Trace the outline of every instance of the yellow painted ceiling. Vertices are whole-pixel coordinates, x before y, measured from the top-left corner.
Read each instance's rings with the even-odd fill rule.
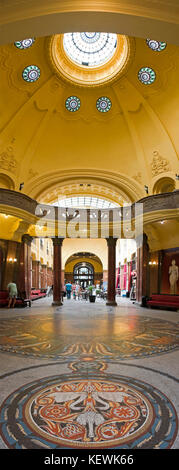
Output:
[[[55,0],[27,0],[2,0],[0,3],[0,43],[3,44],[24,37],[30,37],[31,35],[42,36],[61,32],[78,31],[108,31],[117,32],[121,34],[135,35],[137,37],[143,37],[153,35],[159,40],[166,40],[172,43],[179,45],[179,32],[178,28],[179,16],[179,7],[178,0],[97,0]]]
[[[24,183],[23,192],[38,200],[49,201],[55,190],[61,195],[61,189],[75,183],[90,183],[96,185],[95,194],[100,194],[99,188],[109,188],[109,198],[116,200],[112,193],[128,201],[138,200],[145,195],[144,185],[148,185],[150,195],[159,178],[168,177],[174,179],[179,167],[178,162],[179,147],[178,134],[179,104],[179,46],[167,44],[165,51],[154,52],[147,45],[145,39],[133,38],[134,48],[130,63],[124,74],[111,83],[94,87],[80,87],[65,79],[53,69],[49,59],[49,38],[36,38],[32,47],[21,51],[11,44],[0,47],[0,186],[19,191],[20,182]],[[33,83],[24,82],[22,72],[25,67],[32,64],[39,66],[41,73],[39,80]],[[139,68],[149,66],[156,72],[156,81],[151,85],[144,85],[138,79]],[[112,109],[107,113],[99,113],[96,108],[96,100],[102,96],[107,96],[112,101]],[[71,95],[79,97],[81,102],[80,110],[71,114],[65,107],[65,101]]]

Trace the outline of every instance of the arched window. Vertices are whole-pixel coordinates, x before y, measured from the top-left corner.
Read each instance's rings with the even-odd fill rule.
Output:
[[[74,266],[74,273],[73,271],[74,279],[75,284],[76,282],[80,284],[83,287],[85,287],[91,284],[93,284],[94,280],[94,271],[93,267],[90,263],[84,262],[80,263],[79,263]]]

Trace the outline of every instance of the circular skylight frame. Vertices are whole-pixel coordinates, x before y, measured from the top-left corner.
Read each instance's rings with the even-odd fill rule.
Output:
[[[76,85],[80,87],[95,87],[114,82],[124,75],[132,62],[135,54],[135,40],[124,35],[117,35],[117,45],[116,50],[111,59],[106,62],[105,64],[98,67],[86,67],[75,64],[67,55],[64,49],[63,40],[64,34],[55,34],[48,39],[49,62],[55,72],[58,76],[72,85]]]
[[[148,67],[143,67],[139,70],[138,74],[138,78],[141,83],[145,85],[149,85],[153,84],[156,78],[156,74],[154,70],[152,68]]]
[[[14,42],[15,47],[21,50],[27,49],[31,47],[34,43],[35,42],[35,38],[25,38],[27,39],[22,39],[24,40]]]
[[[79,110],[81,105],[80,99],[78,97],[74,96],[71,96],[66,99],[65,104],[66,109],[70,112],[75,112]]]
[[[22,76],[25,81],[28,82],[32,83],[37,81],[40,77],[41,72],[40,71],[39,67],[35,65],[30,65],[26,67],[25,67],[22,73]]]
[[[148,46],[152,51],[159,52],[163,51],[167,47],[167,43],[165,42],[163,42],[151,39],[146,39],[146,42]]]
[[[106,64],[111,60],[114,55],[116,51],[118,40],[117,34],[113,33],[85,32],[74,32],[72,33],[65,33],[63,37],[63,44],[64,50],[66,54],[73,63],[80,67],[87,68],[87,69],[100,67]]]
[[[99,112],[104,113],[108,112],[111,108],[112,107],[112,103],[110,99],[107,97],[103,97],[105,96],[98,98],[97,102],[96,103],[96,107]]]

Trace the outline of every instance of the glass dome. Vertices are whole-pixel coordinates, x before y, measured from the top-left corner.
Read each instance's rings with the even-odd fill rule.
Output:
[[[69,58],[76,64],[85,67],[90,67],[92,68],[101,66],[108,62],[113,56],[116,50],[117,44],[117,34],[96,32],[77,32],[73,33],[68,33],[64,34],[63,41],[63,46],[66,53]]]

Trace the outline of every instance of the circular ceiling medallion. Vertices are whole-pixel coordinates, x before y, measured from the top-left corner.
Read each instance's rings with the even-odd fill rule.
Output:
[[[74,96],[69,96],[71,97],[68,97],[65,103],[66,109],[71,112],[75,112],[75,111],[79,110],[80,106],[80,99],[78,97]]]
[[[150,48],[154,51],[160,52],[161,51],[165,49],[167,45],[167,43],[165,42],[161,42],[156,40],[148,39],[147,38],[146,42],[149,48]]]
[[[28,82],[34,82],[38,80],[40,76],[40,69],[35,65],[31,65],[24,68],[22,75],[24,80]]]
[[[65,33],[63,39],[63,43],[64,49],[67,55],[74,63],[84,67],[98,67],[106,63],[111,59],[114,54],[116,50],[117,44],[117,35],[110,33],[88,32],[84,32],[80,33]]]
[[[3,403],[0,412],[0,425],[2,438],[10,448],[83,448],[91,449],[112,447],[129,449],[134,448],[170,448],[175,439],[177,430],[177,421],[175,409],[169,399],[159,390],[152,386],[134,378],[119,376],[105,376],[101,377],[92,373],[88,379],[78,376],[72,378],[70,375],[46,377],[25,385],[11,394]]]
[[[74,84],[81,86],[95,86],[110,82],[121,76],[124,72],[130,61],[134,51],[134,40],[127,37],[127,36],[108,33],[90,32],[74,33],[58,34],[51,37],[49,41],[49,56],[51,64],[60,77]]]
[[[100,112],[104,113],[108,112],[111,108],[112,104],[109,98],[107,97],[101,97],[97,100],[96,104],[97,110]]]
[[[139,82],[140,80],[143,84],[148,85],[152,84],[155,81],[156,77],[155,71],[151,68],[147,67],[144,67],[139,70],[138,76]]]
[[[17,48],[22,49],[26,49],[32,46],[35,41],[35,39],[33,38],[27,38],[29,39],[25,39],[21,41],[16,41],[14,44]]]

